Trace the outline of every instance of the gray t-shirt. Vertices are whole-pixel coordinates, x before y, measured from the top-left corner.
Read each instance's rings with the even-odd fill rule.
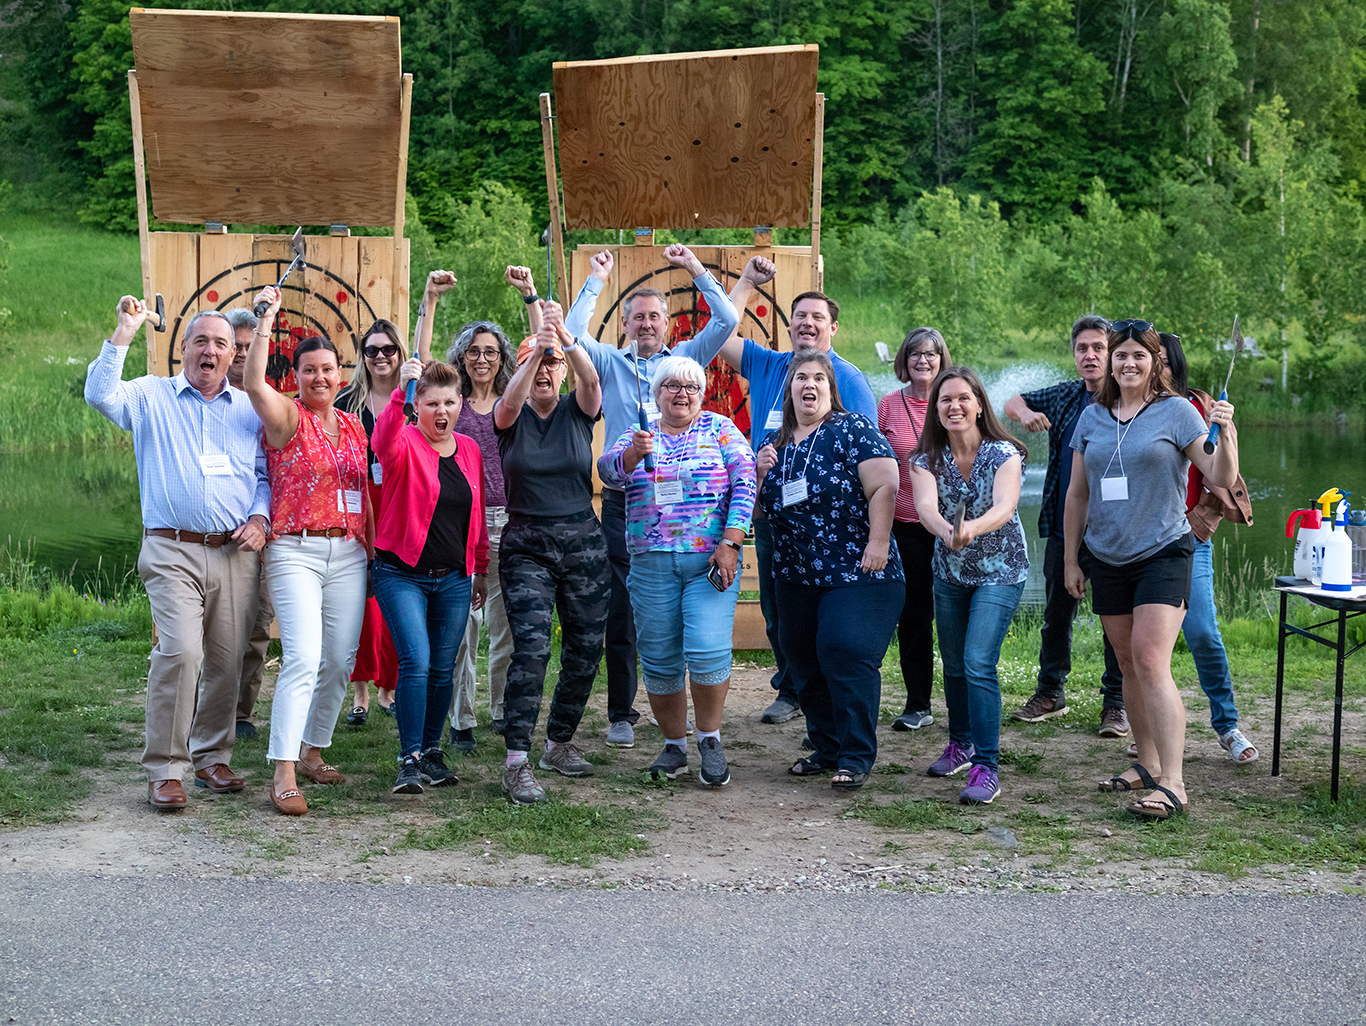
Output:
[[[1185,515],[1189,462],[1183,449],[1208,431],[1196,407],[1176,396],[1146,405],[1131,421],[1120,423],[1109,409],[1093,403],[1080,414],[1071,442],[1072,449],[1082,452],[1090,494],[1084,541],[1093,555],[1113,566],[1127,565],[1150,557],[1191,530]],[[1127,478],[1127,499],[1104,500],[1102,478]]]

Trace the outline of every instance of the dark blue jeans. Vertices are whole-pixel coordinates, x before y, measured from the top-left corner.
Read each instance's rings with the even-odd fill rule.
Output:
[[[1046,540],[1043,568],[1045,587],[1045,606],[1041,631],[1040,658],[1037,693],[1065,701],[1065,685],[1071,670],[1071,652],[1074,622],[1079,602],[1067,592],[1064,583],[1065,551],[1063,537],[1051,535]],[[1104,666],[1101,691],[1104,709],[1123,708],[1122,687],[1122,673],[1108,637],[1103,637]],[[1079,553],[1081,569],[1089,574],[1090,555],[1083,544]]]
[[[1024,590],[1024,582],[1012,585],[963,586],[934,578],[935,613],[944,672],[944,684],[951,739],[964,747],[970,743],[976,750],[972,762],[994,771],[998,769],[1001,698],[997,667],[1003,643]]]
[[[789,701],[794,705],[798,704],[797,687],[787,668],[787,661],[782,648],[780,623],[776,593],[776,584],[773,574],[773,541],[771,529],[766,520],[756,515],[752,525],[759,582],[760,604],[766,627],[766,634],[775,658],[775,672],[771,679],[771,685],[778,693],[777,697]]]
[[[453,669],[469,613],[472,578],[453,574],[438,578],[408,572],[377,560],[372,571],[373,590],[394,642],[399,664],[394,704],[400,739],[400,758],[438,747],[453,691]]]
[[[881,665],[904,602],[904,584],[900,580],[836,587],[817,587],[776,580],[781,640],[816,755],[824,764],[860,774],[871,771],[877,752],[876,727],[881,695]]]

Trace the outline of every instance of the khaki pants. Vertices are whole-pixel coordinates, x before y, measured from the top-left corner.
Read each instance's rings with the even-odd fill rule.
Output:
[[[262,672],[270,640],[269,632],[274,613],[270,599],[266,576],[262,568],[259,579],[258,608],[248,647],[243,657],[241,669],[236,716],[237,721],[251,722],[262,683]]]
[[[235,718],[241,662],[256,618],[259,589],[260,555],[230,542],[219,548],[155,537],[145,537],[137,567],[148,594],[158,640],[151,654],[146,697],[146,746],[141,761],[150,781],[182,778],[186,770],[230,763],[235,736]]]
[[[501,535],[507,521],[505,507],[491,507],[486,510],[486,522],[489,540],[489,563],[487,573],[487,599],[483,609],[470,611],[462,645],[457,656],[453,678],[454,688],[450,713],[452,729],[473,729],[476,725],[475,708],[476,668],[481,624],[487,622],[490,636],[490,647],[488,660],[489,704],[492,719],[504,719],[504,696],[507,674],[513,651],[512,636],[506,613],[499,574],[499,556]]]

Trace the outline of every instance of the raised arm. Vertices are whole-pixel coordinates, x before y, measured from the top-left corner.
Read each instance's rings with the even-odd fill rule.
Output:
[[[536,374],[544,355],[554,351],[555,333],[553,326],[544,323],[537,336],[536,348],[517,369],[510,380],[504,393],[495,404],[493,412],[495,427],[501,430],[507,430],[517,421],[525,404],[529,399]]]
[[[419,306],[414,331],[413,352],[425,363],[432,361],[431,346],[436,307],[441,296],[455,286],[457,279],[453,273],[445,270],[434,270],[429,273],[424,291],[423,299]]]
[[[1203,447],[1208,433],[1202,435],[1185,448],[1184,453],[1205,477],[1208,483],[1227,489],[1232,487],[1239,475],[1239,460],[1236,428],[1233,422],[1234,406],[1225,400],[1219,400],[1211,407],[1210,422],[1221,424],[1218,443],[1212,455],[1206,454]]]
[[[737,313],[736,325],[722,345],[718,355],[736,372],[740,372],[743,353],[743,342],[740,331],[744,311],[755,288],[772,280],[776,274],[776,265],[766,258],[757,255],[751,257],[728,297]]]
[[[531,333],[539,332],[542,321],[542,313],[535,287],[532,273],[529,267],[514,265],[508,265],[505,272],[505,281],[520,293],[525,304]]]
[[[890,457],[874,457],[858,463],[859,479],[869,507],[869,537],[860,566],[861,572],[872,573],[882,571],[888,563],[892,524],[896,497],[899,486],[899,473],[896,460]]]
[[[277,449],[283,449],[295,435],[299,421],[298,410],[293,400],[279,392],[267,382],[265,374],[274,322],[282,301],[281,292],[274,286],[265,286],[257,296],[255,302],[266,301],[268,309],[258,320],[249,349],[243,375],[245,388],[264,427],[266,441]]]
[[[711,315],[706,326],[693,338],[678,345],[673,352],[692,358],[705,367],[714,359],[726,341],[739,326],[739,314],[713,275],[706,270],[689,248],[678,243],[665,248],[663,255],[671,265],[682,268],[693,278],[694,284],[706,299]]]
[[[558,337],[567,362],[575,377],[574,396],[583,414],[595,419],[602,411],[602,388],[598,372],[584,347],[565,329],[562,308],[551,300],[542,304],[543,323],[542,331],[548,330]]]
[[[588,325],[595,311],[598,298],[604,286],[610,279],[614,262],[610,251],[605,250],[590,257],[590,275],[585,281],[573,303],[564,317],[565,327],[573,337],[581,342],[594,342],[588,332]]]
[[[112,349],[102,346],[100,354],[89,364],[84,389],[84,396],[87,403],[117,426],[125,430],[132,430],[132,408],[137,394],[131,383],[122,381],[122,371],[129,345],[145,321],[147,310],[141,301],[131,296],[122,296],[116,311],[117,321],[115,331],[108,340]]]

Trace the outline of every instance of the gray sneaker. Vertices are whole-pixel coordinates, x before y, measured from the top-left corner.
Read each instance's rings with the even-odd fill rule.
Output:
[[[622,720],[611,723],[606,735],[606,744],[612,747],[625,748],[635,748],[635,740],[633,726],[629,721]]]
[[[723,786],[730,781],[730,773],[721,743],[715,738],[708,737],[701,740],[698,745],[701,764],[699,778],[703,784],[713,787]]]
[[[593,775],[594,767],[585,758],[582,751],[571,742],[565,742],[545,751],[539,761],[540,768],[551,770],[568,777],[579,777]]]
[[[780,697],[770,704],[761,715],[761,723],[778,724],[786,722],[800,713],[800,706],[784,698]]]
[[[895,719],[892,724],[893,729],[899,731],[910,731],[934,724],[934,719],[931,713],[927,711],[905,711]]]
[[[502,788],[509,801],[518,804],[534,804],[546,802],[546,795],[544,789],[536,780],[533,774],[529,760],[524,760],[512,766],[504,768],[502,778]]]
[[[662,775],[671,781],[687,770],[687,756],[685,750],[676,745],[667,743],[660,754],[647,770],[653,780],[658,780]]]

